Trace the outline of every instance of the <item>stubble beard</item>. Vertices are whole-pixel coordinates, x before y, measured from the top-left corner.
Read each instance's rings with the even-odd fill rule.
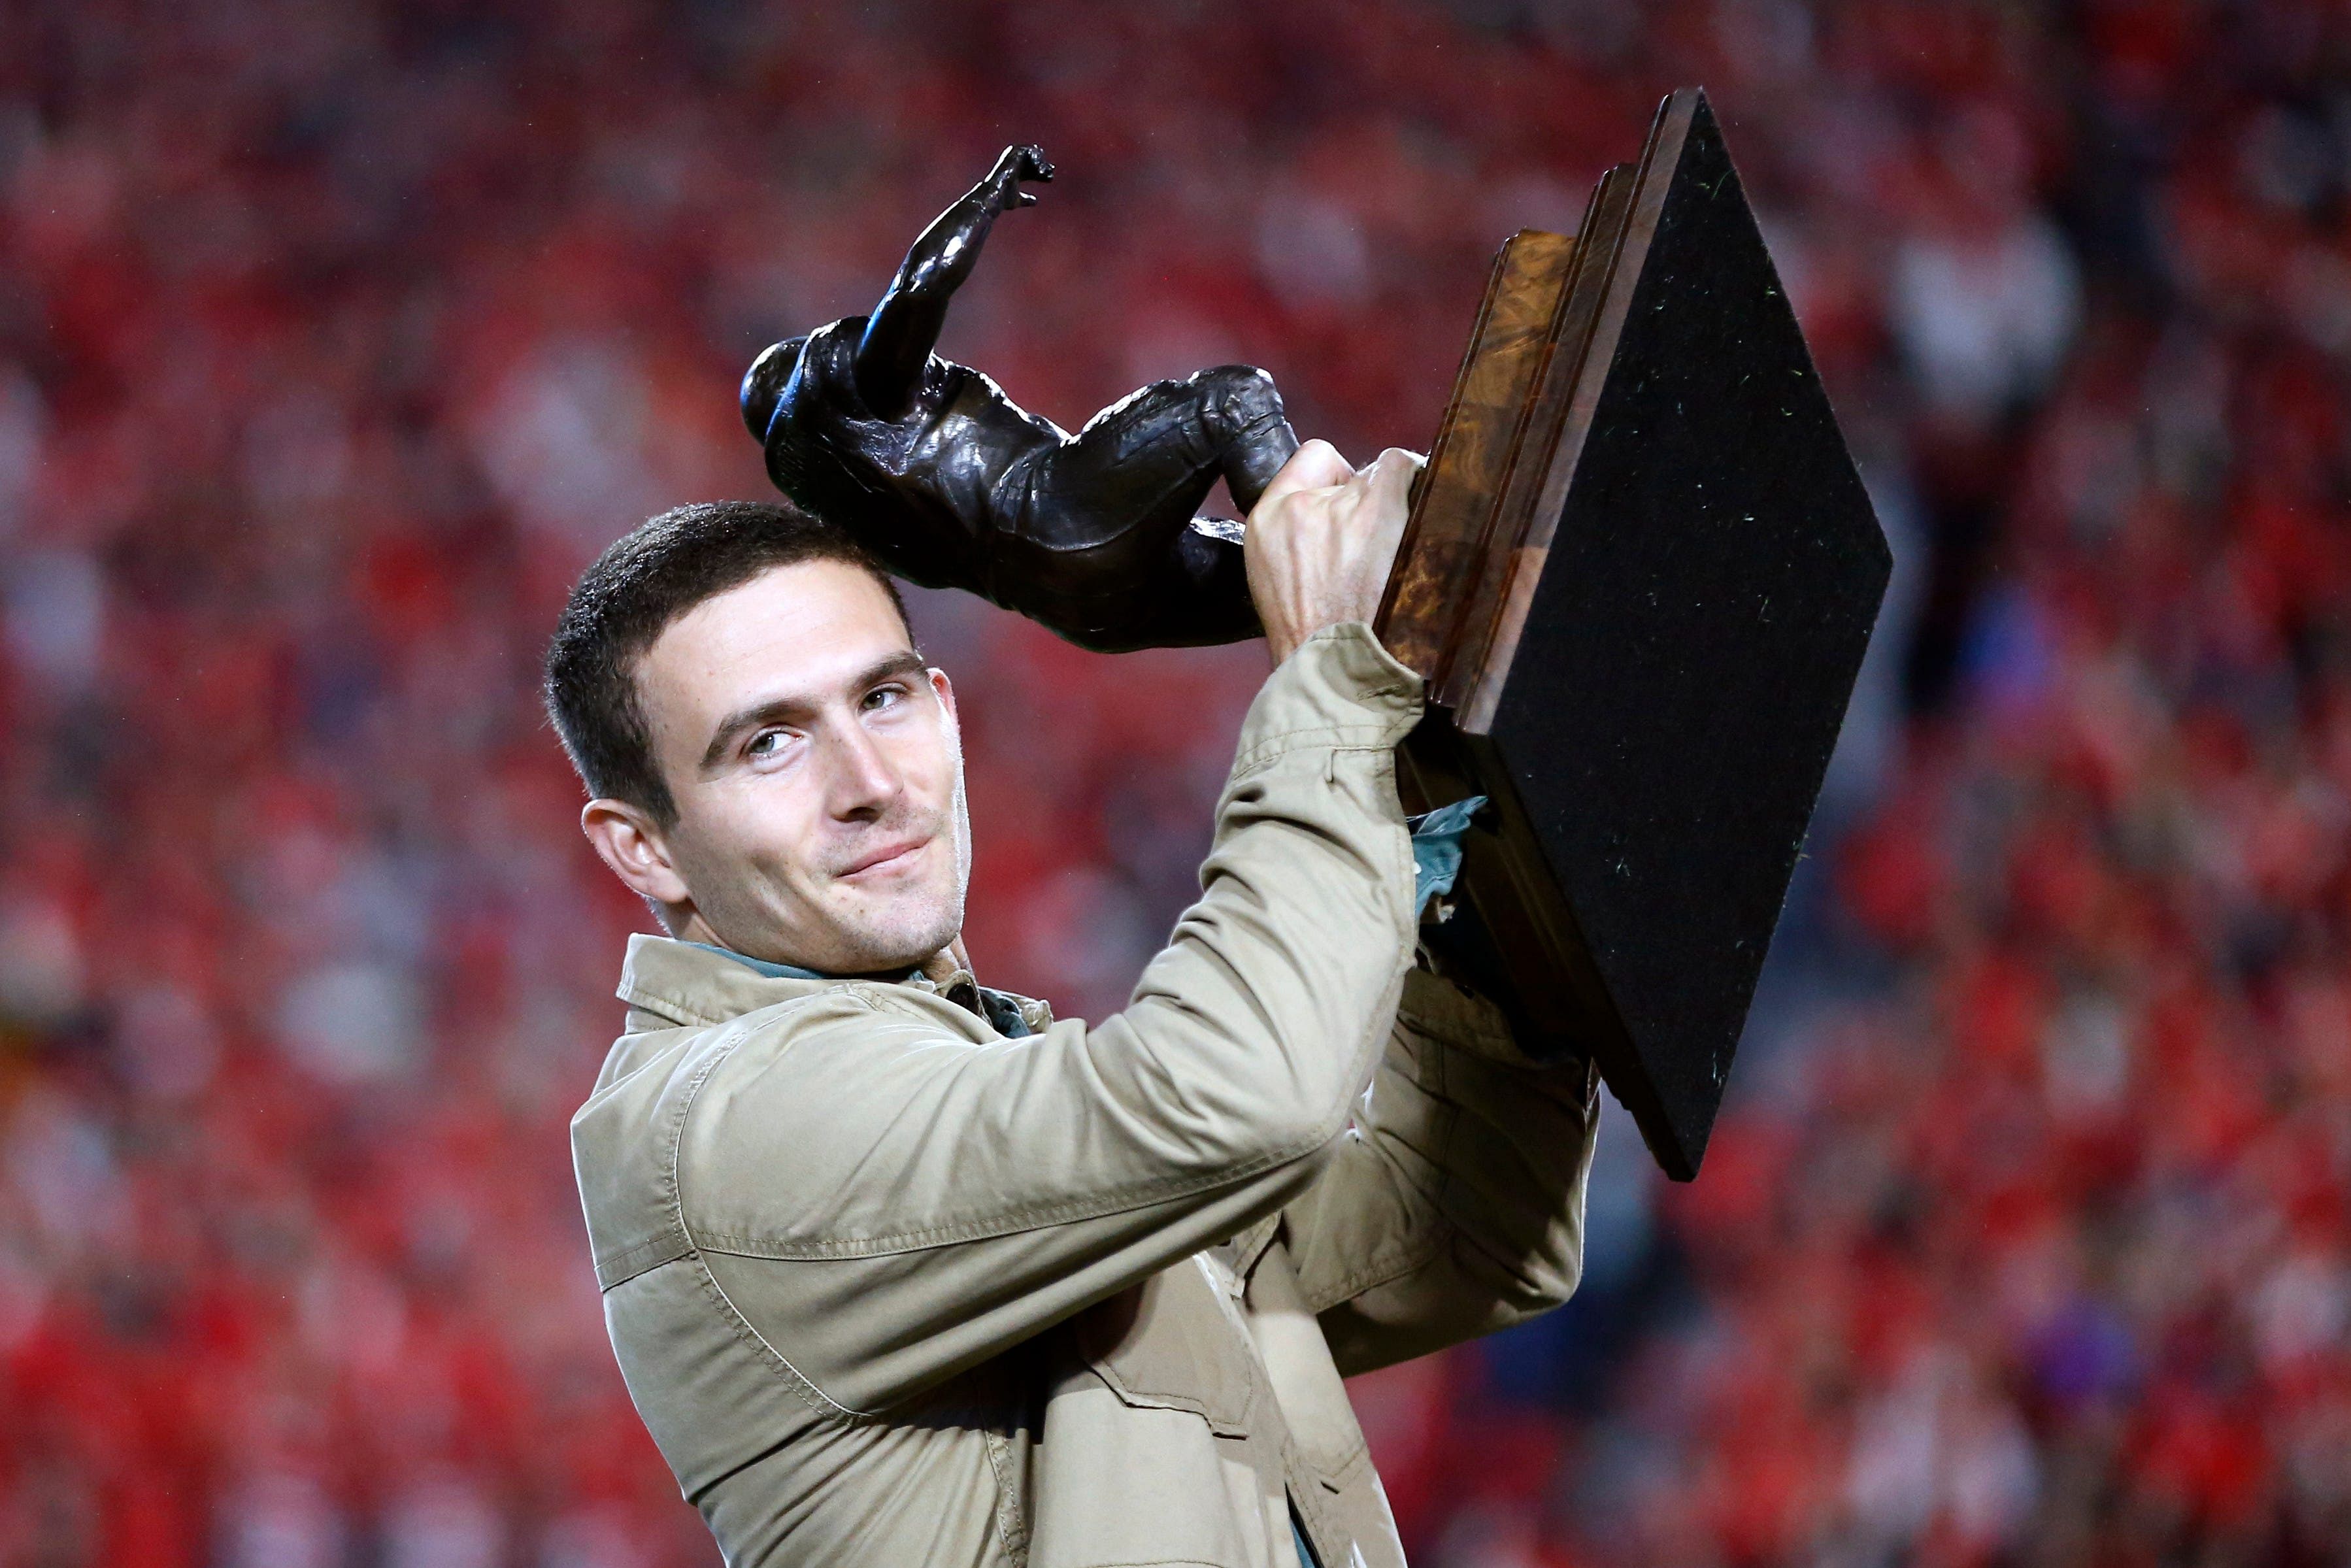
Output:
[[[973,851],[962,755],[957,743],[954,756],[954,779],[950,802],[932,840],[948,839],[953,856],[951,881],[943,896],[893,900],[877,913],[883,917],[841,934],[860,947],[860,972],[872,973],[918,965],[946,947],[961,932],[966,910]]]

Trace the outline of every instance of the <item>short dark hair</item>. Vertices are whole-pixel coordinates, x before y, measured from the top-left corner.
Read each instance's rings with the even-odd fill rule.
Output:
[[[574,587],[548,651],[544,678],[546,708],[590,795],[637,804],[665,827],[675,821],[675,803],[652,752],[651,734],[635,678],[635,665],[670,624],[702,602],[749,581],[768,570],[813,560],[837,560],[866,570],[883,586],[904,622],[904,603],[892,577],[844,530],[786,502],[718,501],[676,507],[645,522],[607,548]]]

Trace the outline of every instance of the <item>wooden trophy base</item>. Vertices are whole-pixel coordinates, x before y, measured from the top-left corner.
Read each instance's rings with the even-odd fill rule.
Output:
[[[1502,1004],[1538,1052],[1590,1054],[1669,1176],[1694,1177],[1890,570],[1890,555],[1702,91],[1685,88],[1665,100],[1638,163],[1613,169],[1597,186],[1576,239],[1524,230],[1502,246],[1414,506],[1377,627],[1388,648],[1429,680],[1430,716],[1402,748],[1399,784],[1411,810],[1484,793],[1492,812],[1470,840],[1449,918],[1425,929],[1431,946]]]

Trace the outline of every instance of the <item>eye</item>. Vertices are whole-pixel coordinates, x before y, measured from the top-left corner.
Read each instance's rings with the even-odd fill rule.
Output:
[[[757,732],[745,746],[745,755],[751,759],[762,759],[772,757],[778,752],[786,737],[786,732],[780,729],[772,728]]]
[[[880,711],[894,706],[906,696],[904,686],[893,684],[878,687],[866,694],[861,705],[863,710],[869,712]]]

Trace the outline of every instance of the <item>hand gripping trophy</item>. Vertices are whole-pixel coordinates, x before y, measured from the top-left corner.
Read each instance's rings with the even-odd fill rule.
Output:
[[[1387,650],[1426,681],[1429,716],[1399,750],[1398,790],[1409,810],[1483,796],[1492,803],[1461,849],[1459,895],[1424,921],[1423,939],[1503,1008],[1532,1050],[1591,1054],[1669,1176],[1695,1176],[1891,566],[1888,550],[1703,91],[1684,88],[1663,103],[1639,159],[1603,176],[1575,236],[1521,230],[1500,247],[1374,627]],[[1238,525],[1193,517],[1219,476],[1246,514],[1298,444],[1265,371],[1227,365],[1137,390],[1071,434],[1015,405],[987,376],[932,354],[947,307],[999,213],[1035,202],[1020,186],[1053,174],[1038,147],[1021,146],[922,234],[875,310],[768,348],[743,381],[742,409],[778,486],[914,582],[967,589],[1099,651],[1228,642],[1256,634]]]
[[[953,293],[968,278],[997,216],[1038,200],[1021,183],[1051,180],[1053,168],[1035,145],[1007,148],[990,172],[920,235],[872,315],[844,319],[765,350],[743,380],[740,407],[777,486],[801,506],[852,530],[892,571],[925,586],[962,588],[1036,620],[1079,644],[1102,652],[1233,642],[1257,634],[1237,524],[1193,516],[1220,477],[1245,515],[1298,444],[1269,374],[1230,364],[1143,387],[1097,413],[1074,435],[1017,405],[988,375],[933,354]]]

